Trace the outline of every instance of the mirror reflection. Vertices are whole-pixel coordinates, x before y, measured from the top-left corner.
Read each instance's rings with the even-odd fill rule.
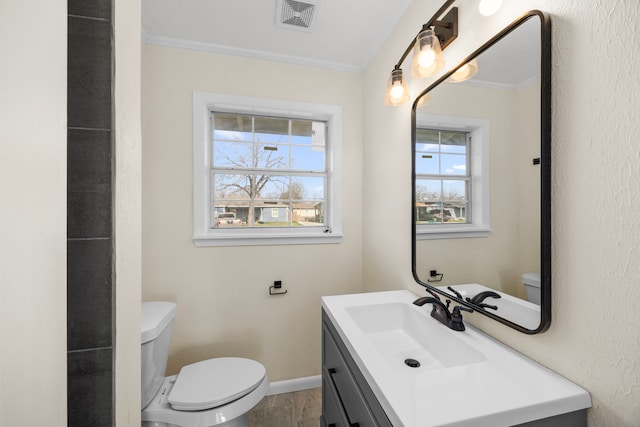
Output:
[[[532,331],[541,327],[541,290],[542,254],[541,201],[548,196],[541,193],[542,174],[550,169],[541,167],[541,41],[542,17],[534,14],[514,24],[515,28],[425,93],[414,105],[414,272],[418,281],[454,296],[456,292],[476,308]]]

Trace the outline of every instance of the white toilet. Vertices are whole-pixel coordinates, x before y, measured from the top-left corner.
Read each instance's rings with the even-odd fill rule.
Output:
[[[524,284],[527,297],[527,301],[540,305],[541,301],[540,288],[540,274],[532,272],[522,274],[521,279],[523,284]]]
[[[142,362],[142,427],[248,427],[248,413],[267,393],[270,384],[264,366],[250,359],[225,357],[206,360],[183,367],[178,375],[165,377],[170,338],[177,305],[169,302],[143,302],[142,307],[141,326]]]

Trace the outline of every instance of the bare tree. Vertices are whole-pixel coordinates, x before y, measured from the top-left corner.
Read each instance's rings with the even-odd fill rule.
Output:
[[[284,200],[300,200],[304,198],[305,194],[305,188],[301,183],[297,182],[291,182],[287,188],[280,194],[279,199]]]
[[[433,201],[439,198],[439,191],[429,191],[427,186],[421,185],[417,185],[415,190],[416,194],[416,201]]]
[[[465,200],[465,195],[454,191],[448,191],[447,193],[441,194],[440,191],[431,191],[424,185],[416,185],[416,201],[420,201],[427,202],[425,201],[447,200],[451,201],[458,200]]]
[[[255,199],[261,196],[262,191],[269,182],[279,181],[286,185],[283,181],[282,177],[276,175],[245,173],[238,174],[228,174],[219,177],[225,181],[220,183],[215,187],[222,192],[216,195],[217,198],[225,198],[229,196],[234,196],[238,198],[246,194],[249,201],[249,210],[247,220],[249,226],[254,225],[255,219]],[[239,155],[234,157],[225,152],[219,152],[217,155],[233,168],[244,172],[249,169],[266,169],[270,170],[285,166],[287,166],[284,156],[277,156],[277,150],[272,146],[261,144],[252,144],[251,155]]]

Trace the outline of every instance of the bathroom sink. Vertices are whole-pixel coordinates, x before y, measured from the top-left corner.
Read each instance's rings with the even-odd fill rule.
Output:
[[[485,361],[486,357],[480,352],[463,341],[449,331],[447,327],[437,322],[429,316],[430,309],[403,302],[394,302],[350,307],[345,310],[371,343],[389,365],[402,369],[406,369],[405,360],[412,359],[420,362],[419,370],[439,369],[471,364]]]
[[[536,420],[582,410],[591,406],[589,394],[582,388],[480,332],[467,322],[465,331],[453,331],[430,316],[431,304],[420,307],[411,303],[419,296],[407,290],[323,296],[322,308],[392,425],[408,427],[443,426],[501,427],[526,423]],[[416,364],[406,359],[415,359],[421,366],[411,367]]]

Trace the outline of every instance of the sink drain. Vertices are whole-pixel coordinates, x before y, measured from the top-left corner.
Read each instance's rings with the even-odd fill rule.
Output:
[[[420,362],[414,359],[409,358],[404,361],[404,363],[408,366],[414,368],[416,368],[420,366]]]

